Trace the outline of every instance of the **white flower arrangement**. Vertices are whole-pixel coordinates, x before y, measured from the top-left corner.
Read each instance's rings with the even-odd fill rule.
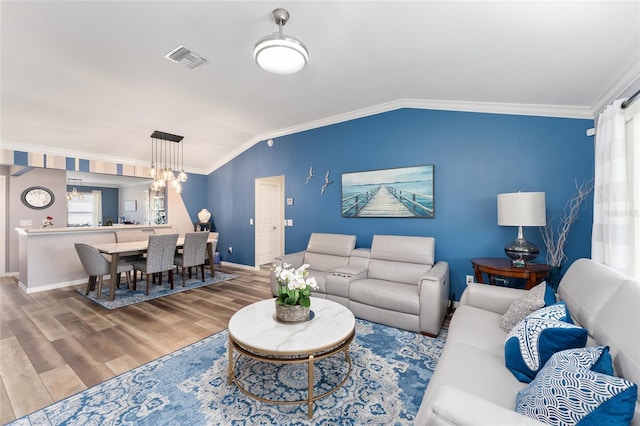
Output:
[[[307,278],[308,274],[307,268],[311,265],[304,264],[298,268],[294,268],[289,264],[285,263],[283,266],[274,264],[272,269],[278,284],[278,290],[277,303],[283,305],[301,305],[305,307],[310,307],[310,301],[311,291],[318,288],[316,280],[314,277]]]

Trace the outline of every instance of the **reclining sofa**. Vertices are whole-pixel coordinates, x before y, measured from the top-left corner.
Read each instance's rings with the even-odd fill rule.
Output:
[[[428,386],[415,421],[415,425],[543,425],[539,421],[516,412],[517,395],[527,384],[519,381],[505,365],[505,341],[508,333],[499,326],[500,319],[515,300],[521,298],[526,291],[516,289],[473,283],[468,285],[451,320],[444,349]],[[559,284],[557,295],[559,300],[564,302],[573,322],[587,330],[587,346],[609,346],[614,375],[640,385],[640,282],[630,279],[603,265],[588,259],[579,259],[572,264]],[[630,425],[640,426],[640,400],[635,400],[635,413]],[[590,424],[612,424],[609,420],[592,416]],[[577,403],[572,407],[559,407],[574,410],[581,405]],[[545,394],[553,395],[551,387]],[[550,395],[550,403],[557,399]]]
[[[335,301],[349,308],[356,317],[391,326],[430,335],[438,335],[449,303],[449,268],[447,262],[434,260],[435,239],[430,237],[374,235],[371,248],[355,248],[356,237],[352,235],[312,233],[306,250],[276,258],[275,265],[289,264],[296,268],[305,263],[309,264],[309,275],[316,278],[318,289],[313,292],[313,297],[320,297]],[[271,278],[272,295],[277,295],[277,281],[272,273]]]

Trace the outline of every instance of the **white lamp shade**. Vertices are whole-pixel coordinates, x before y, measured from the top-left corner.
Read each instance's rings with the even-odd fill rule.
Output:
[[[498,225],[507,226],[546,226],[546,215],[545,192],[518,192],[516,193],[510,193],[498,194],[497,199],[498,221]]]
[[[304,68],[308,61],[308,52],[305,46],[298,40],[283,34],[276,33],[269,36],[264,37],[256,43],[254,50],[254,57],[258,65],[263,69],[269,72],[283,75],[296,73]]]

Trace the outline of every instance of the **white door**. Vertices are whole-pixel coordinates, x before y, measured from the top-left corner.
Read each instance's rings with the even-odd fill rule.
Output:
[[[284,231],[283,227],[284,219],[283,213],[284,195],[284,177],[278,177],[256,179],[256,198],[255,202],[256,214],[255,228],[256,238],[256,265],[262,265],[272,263],[274,258],[284,254]]]

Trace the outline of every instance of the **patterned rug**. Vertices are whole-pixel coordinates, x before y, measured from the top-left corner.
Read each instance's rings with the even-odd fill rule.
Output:
[[[107,279],[102,285],[101,298],[96,299],[96,290],[91,291],[86,297],[98,304],[110,310],[154,299],[176,293],[233,279],[238,277],[238,275],[224,273],[219,271],[215,271],[215,276],[212,277],[208,269],[205,272],[205,281],[203,282],[201,278],[196,279],[194,274],[190,280],[186,274],[186,282],[184,288],[182,285],[182,275],[174,273],[174,289],[171,289],[167,279],[167,273],[164,274],[162,285],[150,283],[150,294],[146,296],[146,285],[144,280],[138,280],[137,286],[137,290],[133,291],[128,290],[125,278],[117,290],[113,301],[109,301],[109,287]],[[86,286],[75,290],[85,296]]]
[[[307,419],[307,404],[277,405],[252,399],[240,391],[235,384],[228,385],[228,335],[226,330],[151,362],[15,421],[12,425],[252,425],[316,425],[320,424],[343,425],[363,424],[378,425],[411,425],[445,343],[447,330],[442,330],[438,338],[430,338],[419,334],[356,319],[356,337],[350,347],[352,370],[348,379],[336,392],[315,402],[312,420]],[[238,364],[236,371],[243,371],[242,385],[259,394],[285,399],[300,399],[306,396],[307,372],[305,364],[286,365],[271,364],[248,360]],[[340,353],[315,363],[314,392],[318,392],[341,373],[335,370],[345,368],[344,354]]]

